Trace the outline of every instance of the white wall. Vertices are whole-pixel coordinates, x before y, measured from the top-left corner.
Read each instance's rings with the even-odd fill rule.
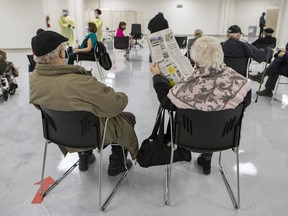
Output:
[[[129,9],[138,11],[144,13],[144,24],[143,29],[148,33],[147,27],[149,20],[159,12],[163,12],[175,34],[191,34],[197,28],[203,29],[205,34],[225,34],[227,28],[233,24],[238,24],[242,29],[244,33],[247,33],[248,26],[253,25],[258,26],[259,18],[262,12],[271,7],[280,7],[280,1],[285,7],[280,9],[282,11],[279,17],[279,29],[282,32],[277,32],[280,38],[280,46],[285,45],[287,40],[286,35],[288,35],[287,24],[288,18],[284,11],[288,11],[287,0],[48,0],[0,0],[0,24],[1,28],[0,41],[0,48],[30,48],[30,42],[35,33],[38,28],[46,28],[45,23],[45,17],[49,14],[51,21],[51,30],[59,32],[59,26],[58,21],[63,8],[68,8],[71,12],[71,16],[79,21],[78,26],[78,36],[80,41],[84,27],[80,18],[79,5],[85,10],[89,8],[93,10],[96,8]],[[176,4],[184,4],[182,9],[176,8]],[[77,8],[73,8],[76,4]]]
[[[45,19],[42,8],[42,1],[36,0],[24,0],[26,1],[18,0],[0,0],[0,24],[1,28],[0,39],[0,48],[26,48],[31,47],[31,39],[35,34],[37,29],[45,24]]]

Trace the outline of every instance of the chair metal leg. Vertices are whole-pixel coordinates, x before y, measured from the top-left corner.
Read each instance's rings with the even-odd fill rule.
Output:
[[[113,190],[108,197],[104,202],[103,206],[102,203],[102,162],[103,154],[102,156],[103,150],[105,137],[106,135],[109,118],[107,118],[105,122],[101,147],[100,154],[100,158],[99,177],[99,207],[101,211],[104,211],[108,206],[110,202],[113,198],[117,191],[119,187],[127,175],[129,171],[127,168],[125,157],[124,158],[124,165],[126,168],[126,170],[120,179],[115,186]],[[125,155],[124,148],[122,148],[123,151],[123,155]]]
[[[165,186],[164,201],[165,205],[170,205],[171,195],[171,181],[172,169],[174,154],[174,149],[173,132],[173,118],[171,114],[169,112],[170,125],[171,141],[170,143],[171,147],[170,164],[169,163],[166,167],[165,174],[166,174],[165,181]]]
[[[281,78],[281,75],[279,75],[279,77],[277,81],[276,87],[272,97],[272,101],[274,100],[284,106],[288,107],[288,104],[284,102],[280,99],[277,98],[276,95],[277,97],[277,93],[279,85],[280,84],[288,84],[286,83],[282,83],[280,82]]]
[[[256,96],[255,103],[257,103],[259,95],[260,89],[261,91],[262,84],[264,81],[264,79],[266,74],[266,70],[268,63],[268,59],[265,63],[264,71],[263,72],[260,83],[258,90],[258,92]]]
[[[222,156],[221,150],[219,153],[219,164],[221,175],[222,173],[223,180],[230,196],[232,202],[235,209],[239,209],[240,207],[240,189],[239,172],[239,147],[237,147],[236,152],[236,157],[237,175],[237,201],[229,183],[228,178],[227,178],[221,163]]]
[[[41,178],[40,187],[40,194],[44,197],[57,185],[71,172],[73,171],[75,167],[79,164],[79,160],[75,163],[60,177],[43,193],[43,183],[45,168],[46,161],[47,149],[47,145],[51,142],[48,140],[46,140],[45,143],[44,155],[43,162]]]

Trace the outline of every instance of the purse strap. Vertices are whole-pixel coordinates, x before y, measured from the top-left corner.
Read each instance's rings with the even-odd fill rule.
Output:
[[[165,109],[161,108],[158,113],[154,127],[152,133],[149,138],[150,139],[155,139],[158,133],[158,139],[160,139],[164,141],[164,131],[165,115]]]

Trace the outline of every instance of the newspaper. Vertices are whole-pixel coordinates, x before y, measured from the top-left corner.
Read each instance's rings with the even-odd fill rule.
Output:
[[[151,34],[147,36],[147,39],[151,54],[152,62],[158,64],[161,74],[166,77],[169,81],[171,86],[175,85],[179,80],[180,82],[181,77],[192,73],[194,70],[188,59],[183,55],[179,47],[171,29],[164,29],[166,30],[159,31]]]

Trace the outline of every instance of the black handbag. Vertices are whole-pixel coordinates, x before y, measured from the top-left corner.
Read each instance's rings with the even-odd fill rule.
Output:
[[[105,45],[101,42],[98,42],[96,45],[96,51],[95,53],[98,61],[102,68],[104,68],[106,70],[110,70],[112,66],[112,62],[108,53],[107,52]]]
[[[146,139],[142,143],[137,155],[137,161],[141,167],[145,167],[145,168],[153,166],[170,164],[171,152],[171,146],[166,145],[170,142],[170,135],[164,133],[165,111],[164,109],[160,109],[151,135]],[[191,152],[178,146],[174,153],[173,162],[184,161],[191,161]]]

